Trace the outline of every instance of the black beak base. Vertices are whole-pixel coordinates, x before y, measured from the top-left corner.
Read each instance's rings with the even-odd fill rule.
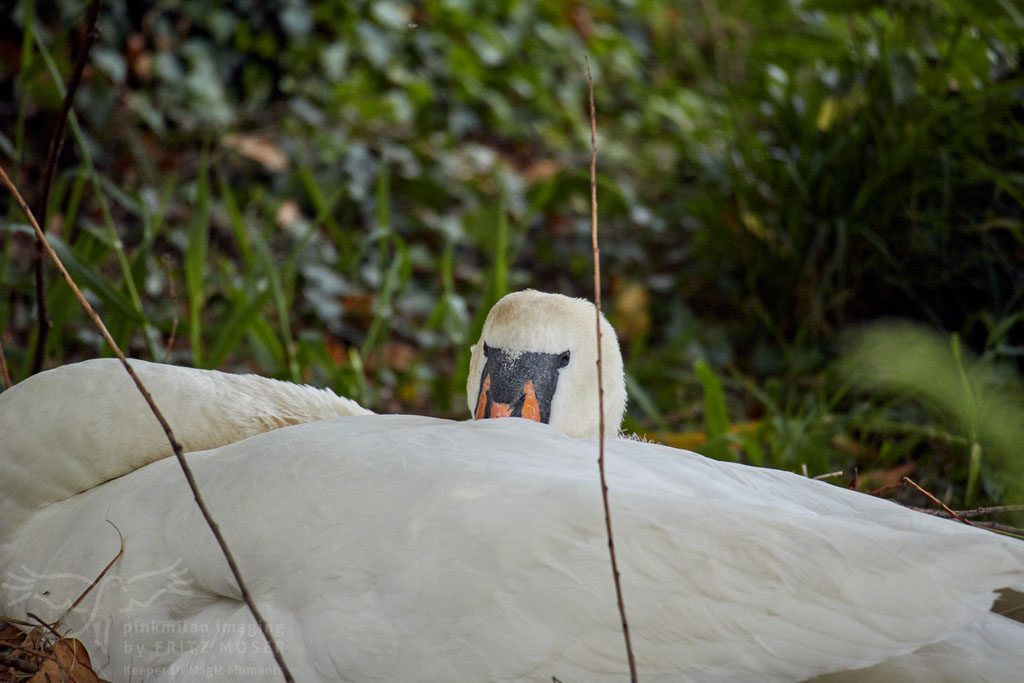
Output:
[[[513,352],[485,345],[484,350],[487,360],[484,366],[474,417],[478,419],[509,416],[522,417],[548,423],[550,418],[551,404],[557,385],[559,369],[568,363],[568,353],[554,354],[535,352]]]

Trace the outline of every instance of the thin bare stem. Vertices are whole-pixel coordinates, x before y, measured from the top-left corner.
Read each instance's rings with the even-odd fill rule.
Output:
[[[903,480],[907,482],[937,505],[941,506],[948,514],[965,524],[973,526],[973,523],[964,517],[960,515],[947,506],[929,492],[924,489],[908,477],[904,476]]]
[[[1015,537],[1024,540],[1024,529],[994,522],[975,520],[972,525],[979,528],[983,528],[998,533]],[[931,508],[925,508],[914,506],[904,506],[909,509],[932,516],[944,519],[951,519],[950,515],[942,510],[938,510]]]
[[[1015,505],[1010,505],[987,507],[982,507],[969,510],[959,511],[957,513],[966,518],[970,518],[979,516],[1024,511],[1024,505],[1019,504]]]
[[[33,354],[33,361],[30,374],[35,374],[41,370],[45,359],[45,349],[52,324],[47,308],[45,292],[46,283],[44,267],[44,249],[41,243],[37,241],[35,247],[33,257],[34,287],[36,303],[38,333]]]
[[[4,388],[7,389],[14,385],[10,375],[2,345],[2,340],[0,340],[0,374],[2,377],[4,384]]]
[[[891,484],[866,492],[866,495],[875,496],[877,497],[889,491],[906,487],[906,481],[900,481],[899,483]]]
[[[176,439],[170,426],[121,350],[111,336],[105,325],[84,296],[49,243],[43,231],[20,193],[1,166],[0,175],[29,221],[46,251],[106,341],[118,357],[163,429],[203,516],[214,535],[226,559],[240,590],[241,596],[259,625],[286,680],[290,683],[294,681],[268,625],[259,612],[244,582],[236,561],[201,495],[180,443]]]
[[[855,464],[852,469],[852,476],[847,488],[855,491],[859,491],[860,482],[859,477],[859,469]]]
[[[1024,505],[1008,505],[1004,506],[982,507],[969,510],[964,510],[956,511],[955,514],[966,519],[970,519],[993,514],[1016,512],[1024,511]],[[912,508],[916,510],[929,513],[938,516],[947,517],[952,516],[943,511],[937,511],[929,509],[919,508]]]
[[[8,647],[14,650],[27,653],[32,655],[57,662],[56,658],[52,655],[37,649],[21,645],[13,641],[5,640],[0,640],[0,646]],[[12,678],[11,680],[18,680]]]
[[[605,471],[605,437],[604,394],[602,369],[600,255],[598,241],[597,223],[596,144],[596,119],[593,84],[588,56],[586,60],[588,78],[591,140],[591,164],[590,169],[591,191],[591,229],[594,269],[594,287],[597,339],[597,361],[599,424],[599,466],[608,544],[616,592],[617,601],[626,648],[631,682],[637,683],[638,679],[634,655],[632,649],[627,617],[615,551],[609,502]]]
[[[115,530],[119,534],[120,544],[119,551],[110,561],[95,579],[65,611],[57,621],[60,622],[72,611],[78,606],[81,602],[98,584],[115,563],[124,554],[124,538],[118,527],[108,519],[107,521]]]
[[[43,627],[59,640],[63,637],[53,626],[53,625],[44,621],[37,615],[31,612],[27,612],[26,615],[38,623],[38,625]]]
[[[171,267],[169,255],[164,254],[162,261],[167,274],[169,286],[169,295],[171,298],[173,314],[173,321],[169,339],[166,346],[164,357],[162,362],[167,362],[173,349],[175,341],[177,329],[179,324],[178,307],[178,298],[174,282],[173,271]]]
[[[92,0],[86,20],[86,29],[76,62],[68,84],[54,133],[51,139],[42,181],[42,188],[36,212],[41,218],[41,222],[44,229],[48,224],[48,204],[52,183],[64,144],[67,121],[75,94],[82,77],[91,47],[98,36],[97,23],[100,4],[100,0]],[[34,262],[37,313],[39,332],[37,336],[31,374],[36,374],[42,370],[45,359],[45,350],[50,329],[52,324],[47,311],[45,294],[44,251],[41,243],[37,241]]]

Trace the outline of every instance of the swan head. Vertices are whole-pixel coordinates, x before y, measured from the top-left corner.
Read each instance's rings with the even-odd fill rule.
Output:
[[[474,419],[497,417],[523,417],[550,424],[573,438],[596,438],[600,432],[598,397],[595,306],[587,300],[529,290],[506,295],[496,303],[487,316],[479,341],[472,347],[467,386],[468,406]],[[601,332],[605,430],[606,437],[613,438],[617,435],[625,408],[626,396],[622,358],[614,329],[601,315]]]

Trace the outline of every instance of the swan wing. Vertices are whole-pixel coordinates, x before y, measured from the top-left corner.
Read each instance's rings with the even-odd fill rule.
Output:
[[[76,363],[40,373],[0,394],[0,521],[0,529],[14,527],[24,514],[135,470],[155,460],[173,455],[166,436],[119,360],[107,358]],[[151,393],[186,452],[214,448],[287,425],[340,416],[371,414],[355,402],[335,395],[331,391],[250,375],[240,375],[132,360],[130,364]]]

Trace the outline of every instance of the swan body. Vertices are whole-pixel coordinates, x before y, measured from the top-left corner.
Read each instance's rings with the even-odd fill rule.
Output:
[[[298,680],[465,680],[580,681],[622,680],[624,666],[591,441],[571,439],[549,426],[516,419],[458,423],[411,416],[367,416],[329,420],[289,427],[188,456],[198,482]],[[609,443],[607,462],[622,579],[640,671],[645,681],[785,681],[873,665],[931,646],[940,654],[973,633],[1015,636],[1016,649],[988,662],[995,675],[974,680],[1012,681],[1007,672],[1022,665],[1023,626],[988,611],[996,589],[1024,583],[1024,551],[996,536],[790,474],[721,463],[664,447],[622,440]],[[214,667],[243,672],[261,666],[273,680],[273,666],[173,459],[165,459],[40,511],[0,549],[4,575],[3,602],[53,620],[85,587],[64,575],[95,578],[120,547],[108,519],[125,535],[125,550],[112,579],[62,621],[85,642],[110,679],[164,680]],[[35,584],[15,594],[11,575],[27,577],[31,569]]]
[[[392,681],[623,681],[626,668],[607,550],[594,438],[571,438],[565,430],[566,396],[577,396],[573,363],[593,368],[577,336],[593,335],[593,308],[586,330],[569,327],[564,340],[513,339],[489,319],[471,365],[470,409],[521,411],[532,419],[455,422],[424,417],[375,415],[313,389],[240,384],[237,389],[268,411],[288,413],[292,426],[267,418],[218,436],[219,424],[246,423],[252,405],[223,393],[177,392],[198,376],[182,368],[146,368],[156,400],[196,419],[183,427],[196,480],[297,680]],[[1024,625],[990,611],[997,590],[1024,587],[1024,544],[789,473],[720,462],[662,446],[616,438],[607,443],[606,465],[622,582],[639,672],[643,681],[1017,681],[1024,666]],[[0,609],[10,617],[56,619],[89,647],[95,664],[112,680],[278,680],[279,674],[173,459],[155,438],[134,448],[131,433],[143,424],[144,412],[110,413],[76,396],[124,371],[96,361],[33,378],[0,395],[0,484],[11,517],[0,515]],[[65,416],[60,440],[20,431],[39,412]],[[124,553],[77,608],[64,612],[119,551],[120,541],[107,519],[124,535]],[[518,399],[483,391],[487,375],[503,386],[522,389]],[[527,370],[558,378],[531,394]],[[37,485],[24,472],[33,464],[59,481]],[[531,325],[529,314],[519,310],[514,328]]]

